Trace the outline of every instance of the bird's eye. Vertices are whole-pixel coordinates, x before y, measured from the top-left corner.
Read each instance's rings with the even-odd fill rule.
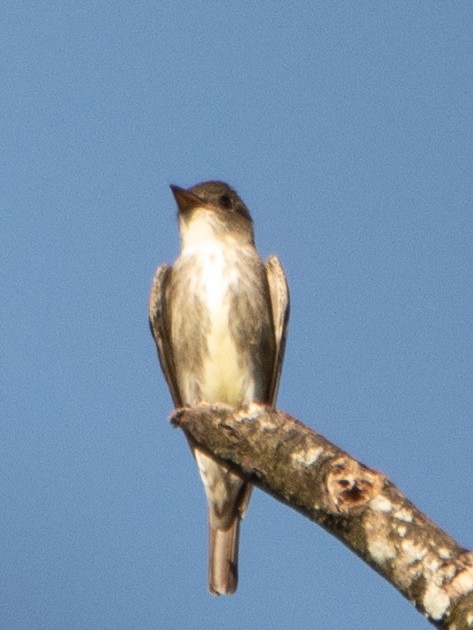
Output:
[[[221,205],[226,208],[229,209],[230,209],[232,205],[230,197],[228,194],[225,194],[221,195],[219,200]]]

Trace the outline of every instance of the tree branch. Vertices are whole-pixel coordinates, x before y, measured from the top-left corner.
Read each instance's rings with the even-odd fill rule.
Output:
[[[464,549],[424,515],[381,473],[368,468],[306,426],[282,412],[255,403],[236,410],[222,406],[201,405],[178,410],[171,419],[173,424],[183,429],[190,441],[204,449],[260,488],[317,523],[339,539],[394,586],[436,627],[457,630],[473,627],[473,553]]]

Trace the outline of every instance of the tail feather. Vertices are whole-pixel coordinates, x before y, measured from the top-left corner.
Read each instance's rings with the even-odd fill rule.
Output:
[[[209,570],[208,575],[210,594],[217,595],[231,594],[236,591],[238,579],[238,557],[239,527],[240,519],[236,517],[228,529],[219,529],[209,526]]]

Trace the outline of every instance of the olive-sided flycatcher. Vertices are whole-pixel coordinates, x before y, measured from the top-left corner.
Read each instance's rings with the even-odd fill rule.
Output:
[[[289,310],[289,296],[284,270],[275,255],[263,263],[255,248],[252,221],[248,209],[233,189],[223,182],[209,181],[187,189],[171,186],[178,208],[181,254],[173,266],[163,265],[157,269],[150,296],[149,315],[151,330],[157,346],[161,366],[176,407],[204,402],[214,404],[221,403],[235,407],[254,401],[274,405],[282,366]],[[212,594],[230,594],[236,590],[239,523],[247,508],[251,490],[249,484],[191,444],[207,496],[209,515],[209,589]]]

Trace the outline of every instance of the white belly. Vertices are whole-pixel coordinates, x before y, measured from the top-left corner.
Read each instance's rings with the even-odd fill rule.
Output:
[[[238,289],[238,274],[236,270],[230,272],[229,265],[237,260],[227,257],[225,258],[218,247],[200,255],[201,268],[200,285],[201,295],[207,306],[210,316],[210,333],[207,338],[208,353],[203,363],[203,377],[202,390],[205,394],[207,402],[220,402],[232,405],[237,405],[243,402],[252,400],[254,396],[254,386],[249,368],[245,369],[241,364],[241,359],[231,335],[229,326],[231,303],[230,292]]]

